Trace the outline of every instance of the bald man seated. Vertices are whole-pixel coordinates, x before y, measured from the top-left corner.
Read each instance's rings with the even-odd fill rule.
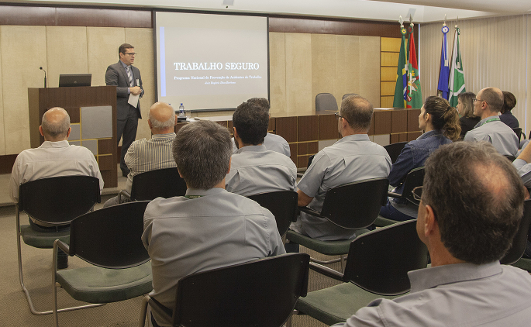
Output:
[[[168,103],[158,102],[151,106],[148,119],[148,124],[152,134],[152,138],[138,140],[132,143],[125,156],[125,162],[129,170],[126,183],[125,190],[130,194],[134,175],[153,170],[177,167],[172,155],[172,143],[176,135],[173,128],[176,124],[176,116],[174,110]],[[118,204],[118,197],[114,197],[105,202],[104,207]]]
[[[500,264],[500,260],[510,248],[523,213],[524,189],[516,170],[507,159],[498,154],[495,148],[486,142],[457,142],[439,147],[426,161],[424,184],[420,192],[414,192],[422,198],[418,210],[417,229],[418,238],[428,247],[432,267],[411,271],[407,274],[412,285],[410,293],[393,299],[377,299],[358,311],[344,323],[336,326],[393,326],[397,327],[490,326],[529,326],[531,319],[531,277],[528,272],[512,266]]]
[[[516,157],[519,147],[519,142],[518,138],[512,129],[500,120],[499,114],[504,104],[504,97],[502,91],[498,88],[489,87],[481,90],[476,96],[474,100],[474,114],[482,119],[474,128],[465,134],[464,141],[486,141],[492,144],[501,155]]]
[[[37,148],[24,150],[17,157],[12,169],[10,181],[11,199],[18,204],[19,194],[19,187],[22,183],[45,178],[82,175],[95,177],[99,179],[100,192],[103,188],[104,183],[96,160],[92,152],[85,147],[70,145],[67,141],[71,131],[69,114],[62,108],[56,107],[48,110],[44,113],[39,130],[44,139],[42,145]],[[47,224],[30,217],[30,225],[33,230],[44,232],[51,232],[68,229],[70,224],[60,226]],[[61,250],[57,268],[67,268],[67,256]]]

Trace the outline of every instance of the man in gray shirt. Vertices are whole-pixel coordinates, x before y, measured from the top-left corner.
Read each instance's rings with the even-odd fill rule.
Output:
[[[439,147],[426,161],[424,185],[418,212],[417,227],[418,236],[428,248],[432,267],[408,272],[412,290],[409,294],[393,299],[377,299],[358,311],[345,323],[336,326],[446,326],[529,326],[531,319],[531,276],[525,271],[511,266],[501,265],[499,261],[510,247],[523,213],[524,190],[517,172],[507,159],[498,154],[495,148],[486,142],[457,142]]]
[[[269,116],[266,110],[259,106],[250,102],[244,102],[238,106],[233,115],[233,125],[234,139],[238,144],[238,151],[232,155],[231,168],[226,178],[226,191],[246,196],[260,193],[289,190],[294,191],[297,175],[297,169],[290,157],[268,149],[263,144],[268,126]]]
[[[288,143],[282,136],[275,134],[269,133],[267,132],[262,143],[266,148],[267,150],[271,150],[286,155],[284,156],[290,157],[291,155],[290,147]],[[269,101],[264,98],[251,98],[247,100],[247,103],[258,106],[265,110],[268,115],[268,120],[270,116],[269,112],[270,108]],[[238,149],[238,144],[233,138],[233,152],[236,153]]]
[[[338,117],[338,131],[344,137],[332,145],[325,148],[316,154],[312,162],[298,184],[298,205],[309,207],[317,212],[321,212],[326,192],[335,187],[350,183],[367,179],[380,178],[388,178],[391,166],[391,160],[385,148],[375,143],[370,141],[368,134],[373,112],[373,107],[369,101],[357,95],[353,95],[343,99]],[[350,239],[355,237],[355,231],[342,228],[332,223],[325,218],[313,217],[302,212],[298,220],[289,227],[295,231],[320,240],[333,240]]]
[[[477,95],[474,101],[474,115],[481,117],[481,121],[476,126],[476,127],[465,134],[464,141],[486,141],[492,144],[501,155],[515,157],[519,148],[519,140],[513,130],[500,120],[498,115],[502,108],[503,104],[503,94],[500,89],[491,87],[482,89]]]
[[[177,283],[179,279],[194,273],[285,253],[281,238],[278,232],[274,216],[267,210],[248,198],[225,191],[225,177],[230,168],[232,149],[231,139],[227,129],[211,121],[200,121],[181,127],[173,143],[173,154],[179,172],[188,186],[185,197],[157,198],[149,203],[144,213],[144,230],[142,240],[151,258],[153,281],[153,290],[149,295],[170,310],[174,308]],[[171,322],[153,312],[152,321],[155,326],[171,326]]]

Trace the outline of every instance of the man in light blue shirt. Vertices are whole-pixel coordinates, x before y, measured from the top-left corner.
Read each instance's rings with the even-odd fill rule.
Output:
[[[510,247],[523,213],[524,190],[518,174],[507,159],[498,154],[495,148],[486,142],[458,142],[442,146],[427,159],[425,167],[425,178],[418,212],[417,227],[418,236],[428,248],[432,267],[408,272],[412,290],[409,294],[393,299],[377,299],[358,311],[344,323],[334,326],[388,326],[401,327],[486,326],[529,326],[531,319],[531,276],[525,271],[511,266],[501,265],[499,261]]]
[[[246,196],[268,192],[291,190],[294,192],[297,175],[297,169],[290,157],[268,149],[263,144],[264,138],[267,133],[269,118],[267,111],[252,102],[247,101],[239,105],[233,115],[233,125],[234,139],[238,144],[238,151],[232,155],[231,168],[226,178],[226,191]]]
[[[503,94],[501,90],[497,88],[484,88],[479,92],[474,100],[474,115],[481,117],[481,121],[477,124],[475,128],[466,133],[463,141],[486,141],[492,144],[501,155],[515,157],[519,148],[519,140],[513,130],[500,120],[498,114],[501,110],[503,105]]]

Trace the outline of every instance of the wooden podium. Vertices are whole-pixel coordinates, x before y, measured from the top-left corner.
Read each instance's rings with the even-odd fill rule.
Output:
[[[116,155],[117,151],[116,132],[116,86],[97,86],[93,87],[72,87],[50,88],[28,88],[30,133],[30,144],[32,148],[40,146],[44,140],[38,129],[45,111],[53,107],[63,107],[70,115],[72,131],[69,138],[69,144],[85,146],[93,152],[98,162],[102,177],[105,183],[105,188],[112,187],[117,187],[117,160]]]

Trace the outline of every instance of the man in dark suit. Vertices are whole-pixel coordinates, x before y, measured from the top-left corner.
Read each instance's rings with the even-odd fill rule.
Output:
[[[129,147],[136,138],[138,119],[141,118],[141,114],[139,102],[134,106],[129,103],[130,96],[143,96],[144,91],[142,85],[142,81],[139,69],[133,66],[135,55],[134,48],[131,44],[125,43],[119,47],[119,62],[108,66],[105,76],[106,85],[117,86],[117,141],[119,142],[123,135],[120,164],[123,176],[127,176],[129,172],[124,160],[125,155]]]

